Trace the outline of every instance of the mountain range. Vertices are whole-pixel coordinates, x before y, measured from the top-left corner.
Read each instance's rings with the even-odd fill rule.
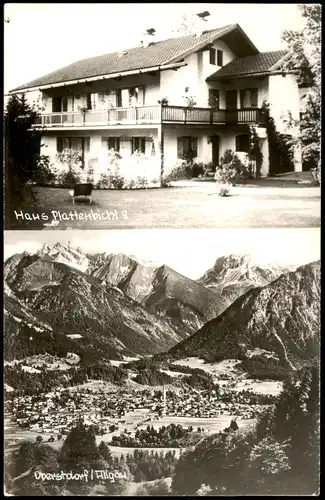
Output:
[[[252,289],[237,299],[220,315],[207,323],[193,335],[170,349],[168,353],[170,359],[180,359],[190,357],[197,357],[209,362],[215,362],[227,359],[249,360],[261,363],[262,356],[275,359],[282,365],[295,369],[319,356],[320,304],[320,261],[299,267],[296,271],[287,272],[265,286]]]
[[[12,358],[47,352],[51,354],[77,352],[85,358],[120,359],[124,356],[139,356],[164,352],[176,359],[192,355],[211,361],[229,357],[244,360],[250,354],[264,349],[273,356],[293,365],[306,356],[313,356],[316,348],[317,306],[319,297],[317,263],[311,264],[294,271],[277,265],[262,265],[247,256],[230,255],[218,258],[213,266],[198,280],[189,279],[166,265],[155,267],[147,266],[124,254],[95,253],[87,254],[69,244],[44,245],[36,254],[16,254],[7,259],[4,266],[5,288],[5,356]],[[305,333],[298,338],[298,329]]]

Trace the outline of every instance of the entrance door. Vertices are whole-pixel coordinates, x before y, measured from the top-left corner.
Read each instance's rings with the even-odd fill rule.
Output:
[[[227,90],[226,93],[226,109],[229,110],[236,110],[237,108],[237,90]]]
[[[220,157],[219,153],[220,147],[220,140],[218,135],[215,135],[211,137],[212,149],[212,162],[214,166],[219,164]]]

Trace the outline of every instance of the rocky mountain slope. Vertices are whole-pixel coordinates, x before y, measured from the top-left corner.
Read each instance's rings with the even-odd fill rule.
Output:
[[[206,272],[197,282],[212,290],[219,295],[221,295],[229,305],[240,296],[253,288],[265,286],[273,281],[282,274],[295,269],[292,267],[286,267],[270,263],[266,264],[262,264],[248,255],[230,255],[224,256],[217,259],[213,267]]]
[[[182,275],[169,267],[164,265],[157,268],[146,266],[123,254],[109,255],[106,259],[102,256],[92,260],[88,272],[93,276],[104,282],[109,286],[113,285],[119,288],[127,295],[151,312],[170,319],[174,322],[182,323],[187,332],[192,333],[202,326],[207,321],[215,317],[223,311],[227,305],[224,299],[218,294],[193,280]]]
[[[195,356],[210,362],[215,362],[225,359],[247,359],[260,361],[261,356],[265,355],[279,361],[281,365],[289,367],[293,369],[306,361],[319,356],[320,299],[320,262],[315,262],[300,267],[295,271],[284,274],[271,283],[263,287],[255,288],[239,298],[224,312],[218,317],[207,323],[197,332],[169,350],[168,356],[173,359],[178,359]]]
[[[22,322],[15,319],[21,317],[24,308],[35,321],[41,321],[49,325],[56,338],[48,341],[64,349],[73,340],[75,347],[82,345],[90,351],[105,354],[112,358],[120,358],[122,354],[129,355],[155,353],[182,340],[187,335],[182,328],[177,329],[166,319],[153,314],[127,296],[118,288],[104,284],[94,276],[88,275],[77,269],[52,260],[47,256],[25,255],[18,260],[15,270],[11,259],[8,264],[7,275],[7,294],[5,298],[5,306],[7,310],[5,329],[5,337],[12,337],[13,331],[16,341],[21,335],[27,342],[26,332],[34,339],[35,331],[31,331],[31,319],[23,318]]]

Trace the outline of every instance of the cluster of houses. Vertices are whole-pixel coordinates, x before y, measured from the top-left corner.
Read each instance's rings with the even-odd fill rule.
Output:
[[[89,389],[67,390],[60,388],[46,394],[34,396],[21,396],[6,402],[6,409],[13,417],[13,422],[19,426],[43,434],[56,435],[60,438],[67,433],[80,419],[87,425],[95,425],[98,429],[98,433],[102,435],[110,433],[118,434],[125,431],[132,436],[139,427],[146,426],[148,422],[159,421],[161,417],[215,418],[224,415],[230,415],[240,419],[254,419],[264,409],[267,402],[252,400],[252,394],[247,391],[226,393],[221,394],[216,391],[200,391],[189,389],[176,391],[166,391],[164,386],[163,391],[156,390],[105,392],[90,392]]]

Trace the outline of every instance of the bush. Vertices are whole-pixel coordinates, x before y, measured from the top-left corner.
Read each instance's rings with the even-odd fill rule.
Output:
[[[67,188],[73,188],[76,184],[80,182],[80,176],[73,171],[74,170],[69,170],[69,171],[58,175],[58,182],[62,187]]]
[[[66,164],[71,170],[74,167],[80,167],[82,162],[82,157],[80,153],[71,149],[64,149],[64,150],[56,155],[57,160],[62,164]]]
[[[191,166],[186,163],[186,161],[182,160],[180,164],[176,165],[167,176],[164,177],[164,182],[167,183],[174,181],[186,179],[191,179],[192,177],[192,173]]]
[[[224,154],[220,161],[220,165],[216,169],[215,180],[221,185],[219,193],[221,196],[225,196],[229,194],[230,188],[231,186],[235,186],[240,180],[248,176],[249,174],[247,167],[245,166],[236,154],[232,150],[227,149]]]
[[[109,174],[108,177],[109,187],[115,189],[119,190],[123,189],[125,182],[124,177],[118,174],[117,175]]]
[[[44,155],[40,155],[36,161],[36,169],[33,176],[32,180],[40,186],[44,186],[53,184],[55,182],[56,176],[52,169],[52,165],[50,164],[50,160],[49,156]]]
[[[86,179],[87,183],[93,183],[94,181],[94,169],[91,165],[86,172],[87,177]]]
[[[219,195],[225,197],[230,195],[231,184],[224,184],[219,187]]]

